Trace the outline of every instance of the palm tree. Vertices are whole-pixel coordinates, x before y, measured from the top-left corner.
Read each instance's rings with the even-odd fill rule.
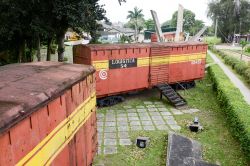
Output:
[[[127,19],[130,19],[130,22],[134,25],[135,33],[135,40],[138,41],[138,37],[137,37],[140,24],[142,24],[144,21],[144,17],[143,19],[144,15],[142,13],[143,10],[138,8],[139,7],[135,7],[133,11],[128,11],[129,15],[128,13]]]

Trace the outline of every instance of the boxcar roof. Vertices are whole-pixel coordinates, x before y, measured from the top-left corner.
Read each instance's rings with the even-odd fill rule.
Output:
[[[159,43],[154,43],[152,47],[163,47],[161,46],[170,47],[175,47],[190,46],[204,45],[208,45],[202,42],[193,42],[187,41],[189,42],[162,42],[164,43],[157,42]]]
[[[149,46],[149,44],[145,43],[134,43],[130,44],[89,44],[84,46],[88,47],[92,50],[96,50],[111,49],[120,49],[135,48],[148,48]]]
[[[142,48],[159,47],[163,47],[161,46],[170,47],[178,47],[192,45],[205,45],[205,43],[201,42],[167,42],[159,43],[161,42],[156,42],[154,43],[140,43],[122,44],[92,44],[84,45],[82,46],[87,47],[94,51],[100,50],[104,50],[110,49],[108,50],[119,49],[136,48]]]
[[[76,83],[82,80],[87,76],[95,71],[92,66],[82,65],[75,65],[62,63],[52,62],[38,62],[36,63],[29,63],[8,65],[0,67],[0,130],[0,134],[21,120],[28,116],[33,112],[46,105],[47,103],[61,95],[65,90],[69,88]]]

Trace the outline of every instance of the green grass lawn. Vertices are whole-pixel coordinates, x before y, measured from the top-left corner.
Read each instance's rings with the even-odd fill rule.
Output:
[[[182,116],[176,116],[176,119],[179,125],[183,126],[182,127],[181,133],[189,137],[201,142],[203,146],[203,157],[204,159],[213,163],[219,163],[225,166],[242,166],[246,165],[246,161],[238,143],[236,141],[230,134],[227,127],[228,127],[223,114],[223,110],[219,106],[216,100],[215,94],[212,90],[212,85],[209,79],[207,77],[203,80],[198,82],[196,88],[189,90],[186,94],[182,92],[182,96],[189,102],[189,106],[200,109],[202,111],[192,115],[188,115],[186,114]],[[199,119],[200,123],[203,125],[204,129],[201,133],[191,133],[185,128],[187,124],[191,122],[196,115]]]
[[[162,166],[166,165],[166,153],[167,147],[166,149],[167,143],[166,145],[167,139],[167,133],[160,131],[152,131],[148,132],[144,131],[139,131],[137,132],[131,132],[130,135],[132,139],[133,140],[134,140],[139,136],[145,136],[150,137],[150,142],[148,147],[144,149],[142,149],[138,148],[134,143],[133,145],[124,147],[125,146],[119,146],[118,149],[118,153],[114,155],[99,155],[99,156],[95,158],[95,164],[93,165],[99,165],[97,164],[103,163],[107,166]]]
[[[215,93],[212,88],[212,83],[207,76],[206,78],[201,81],[197,81],[197,86],[194,88],[187,91],[178,91],[188,102],[189,108],[199,108],[201,111],[194,114],[186,114],[175,116],[175,119],[182,128],[180,133],[201,142],[203,146],[203,159],[210,162],[219,164],[223,166],[243,166],[247,165],[243,154],[237,141],[233,138],[228,130],[228,127],[222,110],[217,102]],[[137,132],[130,132],[130,136],[134,141],[137,136],[149,136],[151,141],[149,146],[145,149],[139,149],[134,145],[123,147],[122,146],[118,147],[118,153],[113,155],[98,155],[95,159],[94,165],[103,164],[106,166],[161,166],[166,165],[167,143],[167,133],[162,131],[154,131],[150,132],[142,131]],[[98,112],[106,113],[110,109],[116,108],[118,109],[126,105],[134,106],[139,105],[144,101],[159,101],[159,94],[153,90],[147,90],[149,91],[144,91],[138,94],[127,97],[126,101],[113,107],[99,109]],[[191,133],[187,128],[187,124],[191,123],[196,115],[204,128],[203,132],[195,133]],[[164,99],[164,103],[168,109],[173,107]],[[207,59],[207,63],[212,63],[213,61],[208,55]]]

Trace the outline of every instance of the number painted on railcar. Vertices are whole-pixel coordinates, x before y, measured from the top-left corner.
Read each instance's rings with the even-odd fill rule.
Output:
[[[129,58],[125,59],[119,59],[109,60],[109,69],[115,69],[126,68],[137,67],[137,58]]]
[[[191,63],[192,65],[197,64],[201,64],[202,60],[201,62],[201,59],[197,59],[199,60],[192,60]]]

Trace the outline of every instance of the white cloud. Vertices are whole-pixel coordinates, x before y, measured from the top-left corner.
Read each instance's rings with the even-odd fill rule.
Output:
[[[146,19],[151,18],[151,15],[150,10],[154,10],[156,11],[159,18],[160,23],[162,23],[166,21],[171,19],[172,15],[178,8],[178,4],[182,4],[184,8],[188,9],[192,11],[196,14],[196,19],[199,19],[204,21],[207,25],[211,25],[211,21],[207,17],[207,5],[209,0],[127,0],[127,2],[122,4],[121,6],[119,5],[118,0],[100,0],[98,4],[103,4],[106,6],[104,7],[107,12],[106,16],[112,21],[110,22],[125,22],[129,21],[126,19],[129,10],[134,10],[132,9],[136,6],[141,9],[143,9],[143,15],[144,13]]]

